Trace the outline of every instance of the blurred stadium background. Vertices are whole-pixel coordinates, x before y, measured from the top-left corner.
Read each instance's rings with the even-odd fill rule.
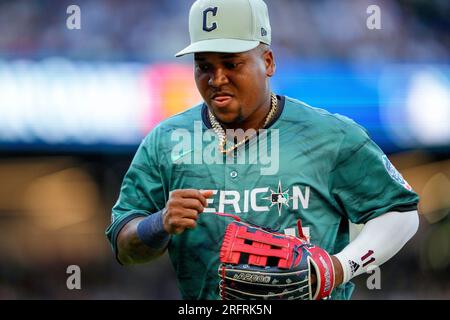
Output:
[[[0,5],[0,299],[179,299],[175,278],[167,256],[148,265],[125,268],[116,263],[104,234],[123,176],[140,141],[156,123],[200,100],[193,83],[191,57],[176,60],[172,55],[188,43],[188,11],[192,1],[180,0],[149,1],[79,0],[2,1]],[[295,97],[311,105],[348,116],[363,125],[421,197],[420,208],[421,222],[419,231],[400,253],[381,267],[381,290],[368,290],[366,284],[369,274],[357,278],[354,299],[450,299],[450,2],[446,0],[309,0],[266,0],[271,14],[275,52],[279,69],[273,81],[275,92]],[[66,287],[66,267],[73,264],[82,269],[82,289],[70,291]],[[373,3],[381,8],[381,30],[370,30],[366,28],[367,7]],[[76,3],[81,9],[81,30],[66,29],[67,7]]]

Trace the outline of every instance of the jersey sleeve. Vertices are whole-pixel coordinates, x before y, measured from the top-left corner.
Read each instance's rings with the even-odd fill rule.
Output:
[[[353,222],[358,224],[363,223],[390,211],[406,211],[417,210],[418,196],[391,163],[388,158],[378,146],[369,137],[364,129],[353,122],[347,125],[338,153],[334,167],[331,172],[330,180],[330,192],[340,212]]]
[[[165,205],[165,200],[163,183],[160,172],[161,168],[158,158],[157,146],[158,142],[156,129],[143,140],[139,147],[123,180],[117,202],[112,209],[111,222],[106,231],[106,235],[111,244],[113,251],[117,254],[117,237],[120,231],[125,224],[139,216],[146,216],[157,212],[163,209]]]

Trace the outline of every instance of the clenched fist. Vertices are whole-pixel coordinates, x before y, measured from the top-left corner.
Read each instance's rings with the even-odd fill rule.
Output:
[[[198,215],[203,212],[204,208],[207,207],[207,203],[206,199],[212,196],[213,192],[209,190],[207,191],[201,191],[193,189],[181,189],[172,191],[163,213],[163,219],[164,229],[170,234],[181,234],[186,229],[192,229],[196,227],[196,220],[198,219]]]

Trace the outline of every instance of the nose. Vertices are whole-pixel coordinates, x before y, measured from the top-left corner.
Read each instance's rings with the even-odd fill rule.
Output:
[[[229,81],[226,72],[221,68],[217,68],[212,72],[211,72],[208,83],[211,87],[215,87],[218,88],[225,84],[227,84]]]

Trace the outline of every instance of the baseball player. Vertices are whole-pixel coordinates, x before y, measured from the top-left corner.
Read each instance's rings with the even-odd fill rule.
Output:
[[[276,72],[274,54],[271,49],[271,29],[267,6],[262,0],[198,0],[192,6],[189,18],[190,45],[176,55],[193,54],[195,65],[195,82],[204,102],[162,122],[147,135],[139,147],[123,182],[118,200],[112,211],[112,222],[107,231],[107,236],[120,263],[128,265],[147,262],[168,252],[176,273],[181,296],[186,299],[219,299],[223,288],[218,271],[223,262],[224,233],[234,216],[246,222],[246,231],[265,237],[264,233],[273,231],[303,239],[309,244],[304,253],[316,260],[315,269],[306,279],[310,288],[325,283],[325,294],[305,296],[311,298],[350,299],[354,286],[349,280],[375,266],[379,266],[395,255],[418,229],[417,195],[363,128],[348,118],[309,106],[297,100],[272,93],[270,79]],[[365,225],[359,235],[349,242],[349,221]],[[243,297],[267,298],[259,289]],[[310,248],[320,250],[317,257]],[[246,277],[242,272],[235,279]]]

